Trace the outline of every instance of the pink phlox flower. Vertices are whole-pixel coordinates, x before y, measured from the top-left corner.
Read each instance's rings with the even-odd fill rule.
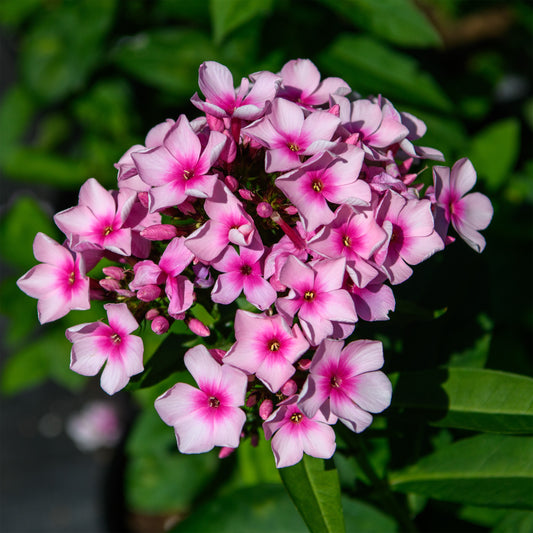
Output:
[[[336,144],[331,141],[339,123],[339,119],[326,111],[314,111],[306,117],[303,109],[293,102],[280,98],[274,98],[272,105],[271,113],[262,118],[243,129],[242,132],[261,145],[267,148],[265,159],[265,168],[267,172],[285,171],[299,167],[301,163],[300,156],[313,155],[331,148]]]
[[[386,278],[385,274],[379,273],[377,277],[364,286],[358,286],[350,276],[346,276],[344,288],[349,292],[353,299],[356,311],[359,318],[365,321],[381,321],[389,319],[388,313],[395,310],[395,298],[392,289],[383,283]]]
[[[175,317],[191,307],[194,299],[194,285],[186,276],[180,275],[193,259],[193,255],[185,245],[185,237],[174,237],[167,246],[161,257],[158,265],[149,260],[141,261],[134,266],[134,280],[129,284],[130,289],[137,290],[145,286],[165,284],[165,292],[169,299],[168,311],[171,316]]]
[[[131,255],[141,259],[148,257],[150,255],[151,245],[150,240],[144,238],[141,233],[145,228],[157,225],[161,223],[161,215],[158,213],[150,213],[147,208],[140,203],[137,198],[133,205],[129,214],[124,223],[125,228],[130,227],[132,240],[131,243]]]
[[[200,89],[206,98],[205,102],[200,99],[197,93],[190,99],[193,104],[208,115],[219,118],[232,118],[250,121],[255,120],[263,115],[266,104],[274,99],[281,81],[280,77],[270,72],[264,71],[251,75],[252,83],[246,78],[242,78],[241,83],[238,89],[234,88],[233,76],[227,67],[214,61],[206,61],[200,65],[198,82]]]
[[[314,355],[309,374],[298,399],[298,406],[306,416],[313,417],[320,411],[326,418],[333,414],[352,430],[358,433],[367,428],[372,423],[372,413],[379,413],[389,406],[392,393],[392,385],[386,375],[378,370],[383,364],[383,349],[379,341],[359,340],[352,342],[345,347],[343,342],[326,338],[320,345]]]
[[[282,81],[282,86],[278,92],[278,96],[291,100],[307,108],[322,105],[328,103],[331,94],[348,95],[352,90],[345,81],[337,77],[330,77],[321,81],[321,76],[319,71],[315,65],[308,59],[296,59],[288,62],[282,67],[280,74]]]
[[[356,323],[357,319],[352,299],[346,290],[342,289],[346,263],[345,257],[332,260],[325,259],[306,264],[290,255],[280,273],[280,281],[290,289],[288,296],[277,299],[276,304],[279,313],[290,322],[297,313],[303,331],[310,343],[316,346],[325,338],[332,335],[334,331],[334,322],[347,323]]]
[[[114,166],[118,169],[118,174],[117,178],[119,189],[126,187],[134,190],[138,192],[150,190],[150,185],[141,180],[138,174],[137,168],[132,157],[133,153],[142,151],[162,145],[165,136],[175,123],[173,119],[167,119],[166,121],[155,126],[148,132],[145,141],[145,145],[135,145],[130,148],[126,152]]]
[[[344,150],[340,153],[327,152],[315,155],[297,169],[281,176],[275,182],[277,186],[297,208],[306,229],[311,232],[323,224],[327,224],[333,220],[334,215],[328,203],[358,205],[368,205],[371,199],[371,191],[369,186],[365,181],[358,179],[365,153],[360,149],[352,146],[344,145]]]
[[[82,255],[72,252],[43,233],[39,232],[35,237],[33,244],[33,251],[35,258],[42,263],[35,266],[17,280],[17,287],[31,297],[38,299],[37,308],[39,322],[42,324],[56,320],[64,316],[71,310],[85,310],[90,308],[89,291],[89,279],[85,274],[85,265]]]
[[[231,243],[242,247],[249,247],[255,250],[263,250],[263,246],[255,229],[253,220],[245,211],[241,203],[222,182],[217,181],[214,188],[213,195],[204,201],[204,209],[210,220],[186,238],[186,245],[196,257],[205,262],[214,261]]]
[[[140,327],[129,310],[125,303],[103,305],[107,312],[109,325],[100,322],[86,323],[66,329],[66,336],[72,344],[70,369],[84,376],[93,376],[97,374],[105,363],[100,382],[103,390],[111,395],[125,387],[129,381],[130,377],[143,371],[143,342],[141,338],[130,333]]]
[[[79,205],[57,213],[54,217],[55,224],[64,232],[69,241],[69,247],[74,251],[83,251],[91,249],[104,249],[120,255],[127,256],[131,255],[132,233],[130,227],[126,227],[125,223],[132,209],[137,196],[135,191],[124,188],[118,192],[105,190],[94,178],[90,178],[82,185],[79,195]]]
[[[386,148],[399,142],[408,135],[408,130],[401,122],[383,111],[379,105],[366,99],[361,99],[351,102],[345,97],[332,95],[332,101],[340,106],[340,115],[341,125],[346,137],[354,134],[358,135],[357,143],[365,152],[365,156],[371,160],[382,160],[391,158],[386,156]]]
[[[213,268],[224,273],[219,275],[211,293],[211,298],[215,303],[228,304],[233,302],[243,291],[248,302],[262,310],[269,308],[276,300],[277,292],[263,276],[260,260],[264,250],[255,250],[242,247],[239,254],[231,245],[212,263]]]
[[[376,194],[382,195],[389,190],[393,190],[401,194],[405,194],[408,189],[407,185],[400,179],[390,174],[381,167],[375,166],[370,166],[365,169],[365,180]]]
[[[433,168],[434,183],[437,206],[437,218],[444,219],[445,233],[450,222],[459,235],[471,248],[480,253],[484,250],[486,242],[478,230],[483,230],[490,224],[493,214],[493,208],[489,198],[478,192],[465,194],[472,189],[476,181],[476,172],[471,162],[466,158],[462,158],[454,164],[451,170],[446,167],[437,166]]]
[[[264,314],[257,314],[238,309],[235,318],[235,334],[236,342],[228,352],[224,359],[225,363],[230,364],[242,370],[248,374],[254,374],[274,393],[278,392],[282,386],[295,372],[294,364],[305,352],[310,347],[297,324],[291,328],[280,315],[268,316]]]
[[[151,186],[150,195],[150,211],[154,211],[180,204],[186,200],[188,196],[205,198],[211,195],[217,178],[215,174],[211,173],[212,167],[219,157],[227,140],[226,136],[219,132],[213,131],[209,134],[207,144],[203,147],[198,135],[191,126],[185,115],[181,115],[165,137],[161,146],[142,152],[134,152],[132,156],[142,180]]]
[[[425,260],[438,251],[444,249],[444,244],[441,238],[434,229],[434,221],[429,200],[407,199],[397,193],[388,191],[378,206],[377,215],[377,221],[387,233],[387,239],[380,249],[374,254],[374,259],[387,275],[393,285],[400,284],[412,275],[412,270],[409,265],[415,265]]]
[[[314,457],[327,459],[333,456],[336,448],[335,433],[322,413],[318,412],[312,417],[307,417],[301,410],[297,404],[297,396],[294,396],[280,403],[280,407],[262,424],[266,440],[272,439],[271,444],[277,468],[281,468],[297,464],[303,457],[303,453]]]
[[[155,409],[166,424],[174,427],[178,448],[181,453],[203,453],[209,451],[215,446],[234,448],[238,447],[242,429],[247,416],[240,407],[244,405],[248,380],[246,374],[232,366],[218,363],[202,344],[188,350],[184,357],[185,365],[198,385],[198,389],[186,383],[178,383],[155,400]]]
[[[399,146],[408,156],[420,159],[428,159],[436,161],[444,161],[445,159],[443,154],[438,150],[433,148],[414,145],[412,141],[419,139],[426,133],[427,128],[424,122],[408,112],[401,112],[400,115],[402,124],[408,128],[409,132],[406,138],[402,139]]]
[[[345,257],[347,270],[360,287],[364,287],[370,281],[375,278],[378,272],[371,264],[370,260],[375,251],[385,242],[388,234],[377,224],[372,209],[354,208],[345,205],[338,208],[333,221],[329,224],[323,227],[309,243],[309,248],[325,257],[332,258]]]

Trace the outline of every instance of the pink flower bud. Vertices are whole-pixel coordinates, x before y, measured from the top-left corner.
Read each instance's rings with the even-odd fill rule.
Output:
[[[140,288],[137,292],[137,298],[142,301],[147,302],[153,301],[159,297],[161,293],[160,287],[156,285],[150,284],[151,285],[146,285]]]
[[[117,291],[121,287],[119,282],[115,279],[112,279],[106,278],[99,281],[100,286],[106,290],[106,291],[113,292]]]
[[[168,320],[164,317],[160,315],[154,318],[151,323],[151,328],[153,332],[159,335],[163,334],[167,332],[169,328],[169,324]]]
[[[252,192],[246,189],[239,189],[238,191],[240,196],[245,200],[249,200],[248,201],[252,200],[254,196]]]
[[[262,218],[268,218],[272,215],[273,209],[271,205],[266,202],[262,202],[257,205],[256,210],[257,214]]]
[[[157,317],[160,314],[158,310],[156,309],[151,309],[147,311],[145,315],[145,318],[150,321]]]
[[[208,327],[204,325],[201,321],[195,318],[191,318],[187,321],[187,325],[192,332],[199,336],[204,337],[208,337],[211,333]]]
[[[120,289],[120,288],[116,290],[117,294],[118,294],[121,296],[129,298],[135,297],[135,292],[128,289]]]
[[[144,192],[138,192],[137,197],[142,206],[148,209],[149,207],[149,197],[148,193],[143,191]]]
[[[300,370],[304,370],[304,371],[308,370],[310,366],[312,361],[309,359],[301,359],[298,364]]]
[[[334,104],[328,111],[328,113],[332,114],[337,117],[341,116],[340,115],[340,108],[339,104]]]
[[[140,232],[141,236],[146,239],[151,241],[164,240],[170,240],[180,234],[177,228],[171,224],[156,224],[145,228]]]
[[[235,192],[237,190],[238,186],[238,180],[232,176],[229,175],[224,178],[225,185],[229,188],[231,192]]]
[[[247,407],[251,407],[257,403],[257,395],[255,394],[250,394],[246,401],[246,405]]]
[[[223,459],[227,457],[232,454],[235,450],[235,448],[227,447],[222,447],[219,452],[219,456],[218,454],[219,459]]]
[[[189,200],[186,200],[177,206],[178,210],[187,215],[191,215],[195,213],[196,213],[196,211],[193,205]]]
[[[289,397],[296,393],[297,389],[297,385],[295,381],[291,379],[290,379],[281,387],[281,391],[285,396]]]
[[[106,267],[103,267],[102,272],[107,276],[115,280],[123,280],[125,276],[124,270],[122,268],[115,266],[110,266]]]
[[[348,144],[356,145],[359,140],[360,133],[354,133],[348,137],[344,142]]]
[[[220,364],[222,364],[223,359],[226,353],[227,352],[221,349],[213,348],[215,349],[210,349],[208,350],[212,357]]]
[[[251,443],[252,447],[256,447],[258,446],[259,438],[258,434],[256,433],[255,433],[251,435]]]
[[[297,208],[294,206],[289,206],[284,209],[284,210],[287,214],[292,215],[296,215],[298,212]]]
[[[265,420],[269,417],[273,410],[273,404],[272,400],[268,399],[265,399],[261,404],[259,408],[259,414],[262,419]]]

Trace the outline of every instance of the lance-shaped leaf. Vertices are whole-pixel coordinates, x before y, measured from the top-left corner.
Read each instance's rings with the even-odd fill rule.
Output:
[[[390,474],[390,484],[393,489],[403,492],[413,492],[441,500],[477,505],[529,509],[533,508],[532,490],[533,484],[533,437],[494,435],[485,434],[458,441],[424,458],[408,469]]]
[[[281,478],[289,494],[308,527],[311,533],[334,533],[344,531],[344,520],[341,501],[340,485],[337,471],[332,462],[330,462],[304,455],[303,460],[293,466],[279,469]]]
[[[533,434],[533,379],[526,376],[491,370],[458,367],[453,368],[401,373],[395,376],[390,376],[394,384],[392,407],[427,416],[433,425],[497,433]]]

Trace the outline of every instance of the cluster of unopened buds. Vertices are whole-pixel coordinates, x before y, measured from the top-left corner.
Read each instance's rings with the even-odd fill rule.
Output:
[[[219,446],[224,457],[247,436],[256,442],[261,428],[272,446],[278,468],[294,464],[305,454],[329,459],[336,449],[333,425],[339,420],[355,432],[362,432],[391,401],[391,383],[383,372],[383,344],[373,340],[349,340],[357,321],[385,321],[396,306],[392,288],[412,276],[412,269],[454,240],[448,233],[449,226],[479,253],[486,243],[478,230],[488,227],[493,209],[486,195],[469,192],[477,178],[470,160],[461,159],[450,168],[434,166],[433,186],[425,187],[410,168],[422,159],[445,160],[439,151],[413,144],[426,132],[425,124],[411,114],[398,112],[386,98],[358,98],[341,78],[323,78],[311,60],[299,59],[287,62],[278,74],[262,71],[243,79],[236,90],[230,70],[211,60],[199,66],[199,85],[205,101],[195,94],[190,101],[204,114],[191,122],[183,115],[153,127],[143,145],[132,146],[118,162],[118,191],[108,191],[92,178],[81,187],[78,205],[56,214],[54,220],[66,237],[63,245],[40,233],[34,240],[35,259],[42,261],[17,281],[20,289],[37,299],[40,323],[56,320],[72,310],[89,309],[91,299],[106,300],[107,321],[79,324],[65,332],[72,345],[71,369],[89,377],[101,371],[101,387],[110,395],[125,387],[133,375],[143,372],[143,341],[132,333],[146,320],[156,334],[165,334],[175,321],[183,321],[194,334],[208,342],[211,331],[190,312],[196,302],[223,314],[234,332],[225,345],[208,348],[201,342],[186,352],[183,361],[199,387],[179,382],[155,401],[155,408],[165,423],[174,427],[180,452],[198,454]],[[248,307],[231,304],[243,293]]]

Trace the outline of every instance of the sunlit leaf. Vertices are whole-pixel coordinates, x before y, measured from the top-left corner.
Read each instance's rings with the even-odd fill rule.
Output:
[[[493,435],[486,434],[464,439],[441,449],[434,453],[423,458],[410,468],[400,472],[391,472],[389,479],[392,488],[399,491],[420,493],[436,499],[478,505],[527,509],[533,508],[531,489],[533,485],[533,437]]]

